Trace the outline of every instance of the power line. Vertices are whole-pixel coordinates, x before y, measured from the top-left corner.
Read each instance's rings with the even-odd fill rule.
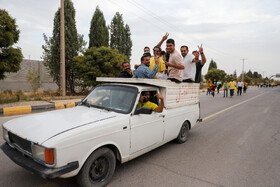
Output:
[[[179,31],[183,33],[185,32],[183,31],[178,27],[161,18],[155,13],[152,14],[151,12],[153,11],[149,10],[134,0],[126,0],[130,3],[135,6],[139,8],[139,7],[145,12],[155,19],[159,20],[162,23],[166,25],[167,23],[169,27],[170,28],[176,31],[180,30]],[[231,56],[236,58],[240,58],[239,56],[231,55],[233,54],[226,53],[220,50],[214,48],[209,45],[204,43],[204,46],[208,46],[209,49],[212,49],[212,51],[218,53],[218,54],[222,54],[227,56]],[[187,43],[184,38],[183,41]],[[190,43],[194,45],[192,42],[188,42]],[[175,30],[174,28],[175,28],[177,29]],[[181,36],[178,37],[181,38]],[[202,42],[197,42],[200,43]],[[173,27],[170,27],[171,26]]]

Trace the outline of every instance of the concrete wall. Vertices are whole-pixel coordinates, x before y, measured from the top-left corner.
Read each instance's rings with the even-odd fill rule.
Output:
[[[30,83],[26,81],[27,74],[29,70],[38,71],[40,78],[41,87],[38,89],[41,90],[46,91],[57,90],[58,88],[57,84],[54,82],[49,73],[47,69],[43,64],[43,61],[33,60],[28,60],[24,59],[21,63],[21,68],[18,72],[14,73],[5,73],[6,78],[4,80],[0,80],[0,90],[2,91],[6,90],[19,91],[19,90],[30,91],[32,90],[31,87]]]

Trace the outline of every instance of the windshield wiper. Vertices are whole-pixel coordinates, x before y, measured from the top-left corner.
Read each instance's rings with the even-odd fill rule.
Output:
[[[84,105],[88,107],[92,107],[91,106],[87,101],[88,100],[85,100],[81,102],[81,105]]]

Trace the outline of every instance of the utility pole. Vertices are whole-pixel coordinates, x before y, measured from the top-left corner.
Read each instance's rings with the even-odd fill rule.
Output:
[[[248,59],[242,58],[244,59],[239,59],[243,61],[242,74],[242,80],[244,83],[244,72],[245,74],[244,69],[244,61]]]
[[[61,24],[60,29],[60,94],[61,96],[65,96],[66,94],[65,77],[65,38],[64,15],[64,0],[61,0],[61,5],[60,18],[61,22],[59,23]]]

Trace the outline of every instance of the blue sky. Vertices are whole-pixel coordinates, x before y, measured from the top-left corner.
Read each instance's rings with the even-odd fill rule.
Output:
[[[231,74],[235,69],[239,75],[242,70],[242,63],[241,59],[245,57],[245,71],[251,70],[257,71],[263,75],[268,77],[280,72],[280,5],[280,0],[268,0],[264,1],[260,0],[198,0],[194,1],[188,0],[144,0],[140,1],[132,0],[73,0],[74,6],[76,10],[76,25],[79,33],[84,35],[84,39],[88,41],[90,21],[97,5],[98,5],[103,12],[106,20],[106,24],[109,25],[114,15],[118,10],[123,16],[124,22],[130,26],[133,44],[131,62],[133,64],[140,63],[140,58],[143,52],[143,47],[148,46],[152,49],[167,31],[170,35],[168,36],[176,41],[176,49],[179,50],[181,45],[188,45],[191,51],[197,50],[197,45],[202,44],[207,58],[207,63],[203,69],[203,74],[207,73],[208,66],[211,59],[215,60],[219,69],[222,69]],[[1,9],[6,9],[13,18],[16,18],[17,23],[21,31],[20,36],[20,41],[15,45],[21,47],[25,58],[38,59],[42,56],[43,32],[48,36],[52,36],[53,23],[54,15],[60,5],[60,0],[8,0],[0,0]]]

